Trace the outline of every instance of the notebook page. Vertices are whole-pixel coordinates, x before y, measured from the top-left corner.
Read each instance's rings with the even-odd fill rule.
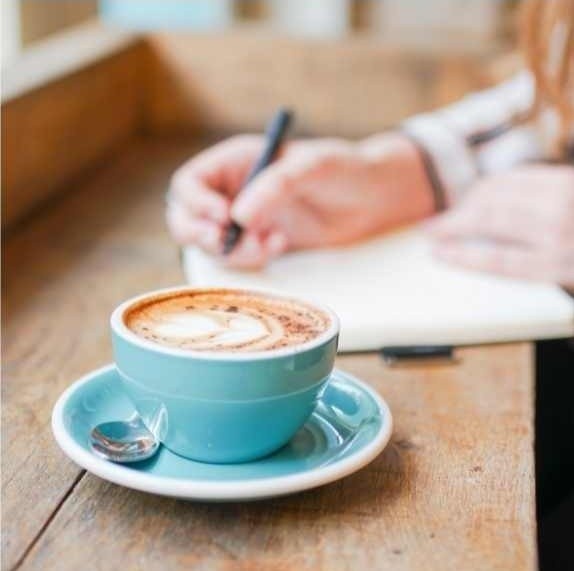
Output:
[[[342,248],[302,252],[286,255],[260,272],[242,272],[225,269],[215,260],[196,248],[189,248],[184,253],[184,271],[189,282],[198,286],[254,287],[271,289],[304,298],[315,299],[332,307],[341,319],[340,350],[345,351],[370,350],[388,345],[425,344],[467,344],[574,336],[574,301],[557,286],[517,280],[456,268],[432,258],[429,243],[423,234],[413,228]]]

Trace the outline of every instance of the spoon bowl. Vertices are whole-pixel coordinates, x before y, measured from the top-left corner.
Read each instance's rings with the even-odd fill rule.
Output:
[[[90,434],[90,447],[95,454],[107,460],[118,463],[131,463],[146,460],[153,456],[159,450],[159,442],[143,423],[138,416],[128,421],[114,421],[102,423],[94,427]]]

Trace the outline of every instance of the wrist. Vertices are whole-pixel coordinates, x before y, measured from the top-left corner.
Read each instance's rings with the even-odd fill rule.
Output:
[[[396,211],[396,215],[401,223],[412,222],[429,216],[437,211],[437,203],[434,189],[421,152],[413,142],[404,134],[397,132],[393,132],[372,137],[358,143],[358,152],[372,165],[377,184],[384,190],[385,198],[385,208],[394,207]]]

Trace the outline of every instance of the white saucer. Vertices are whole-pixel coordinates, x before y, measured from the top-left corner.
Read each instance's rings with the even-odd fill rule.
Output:
[[[88,437],[91,429],[101,422],[126,419],[134,414],[134,409],[121,390],[121,386],[114,365],[109,365],[80,378],[62,394],[53,410],[52,427],[57,442],[68,457],[91,473],[117,484],[150,493],[187,499],[222,501],[258,499],[289,494],[333,482],[358,470],[370,462],[384,449],[390,438],[392,430],[392,416],[386,403],[375,391],[359,380],[336,369],[314,412],[304,426],[284,448],[265,458],[249,463],[226,465],[200,463],[178,456],[162,446],[155,458],[130,465],[115,464],[99,458],[90,451]]]

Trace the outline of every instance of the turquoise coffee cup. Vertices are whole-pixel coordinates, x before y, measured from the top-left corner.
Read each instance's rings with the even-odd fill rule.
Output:
[[[124,316],[130,307],[145,299],[175,292],[192,291],[196,288],[181,287],[155,291],[130,299],[119,306],[111,316],[112,341],[116,365],[124,389],[147,426],[168,449],[186,458],[211,463],[232,463],[249,461],[268,455],[285,445],[302,426],[312,412],[332,372],[337,349],[339,321],[333,311],[319,304],[310,303],[331,317],[326,331],[307,343],[269,351],[239,353],[194,351],[168,347],[153,343],[138,336],[125,325]],[[287,297],[271,292],[254,290],[249,293]]]

